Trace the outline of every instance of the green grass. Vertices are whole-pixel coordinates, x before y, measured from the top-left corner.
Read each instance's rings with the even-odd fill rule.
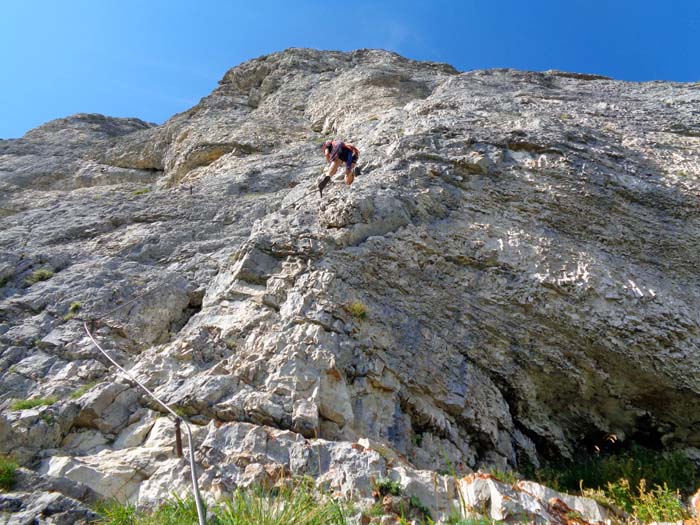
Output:
[[[374,487],[377,493],[381,496],[391,495],[398,496],[401,494],[401,486],[398,481],[394,481],[389,478],[379,478],[374,481]]]
[[[645,486],[641,485],[637,488],[638,494],[633,501],[632,512],[637,518],[646,523],[653,521],[662,522],[672,522],[692,517],[683,505],[679,491],[671,491],[666,484],[656,487],[650,491],[647,491]]]
[[[416,433],[412,435],[411,440],[412,444],[417,447],[421,447],[423,439],[423,434],[421,433]]]
[[[4,455],[0,455],[0,491],[6,491],[11,490],[14,484],[16,476],[16,472],[18,465],[9,457]]]
[[[207,509],[208,523],[219,525],[345,525],[346,521],[342,507],[335,500],[323,497],[304,485],[299,485],[289,488],[269,489],[255,488],[238,490],[228,499]],[[103,517],[98,523],[105,525],[184,525],[196,524],[198,520],[196,507],[193,498],[185,499],[174,497],[153,511],[149,512],[138,511],[133,505],[121,505],[117,503],[104,504],[96,510]]]
[[[411,507],[417,510],[422,514],[424,518],[431,519],[431,514],[428,508],[419,498],[415,496],[411,496],[409,502]]]
[[[665,522],[674,522],[690,518],[690,513],[683,507],[681,492],[670,490],[666,484],[658,485],[649,491],[643,479],[637,487],[631,486],[627,480],[621,479],[616,482],[610,483],[603,489],[582,489],[582,495],[591,498],[608,507],[616,507],[628,513],[633,517],[630,523],[647,523],[652,521]]]
[[[144,187],[146,188],[141,188],[132,192],[132,195],[137,196],[138,196],[149,193],[150,192],[150,188]]]
[[[72,302],[66,315],[62,316],[65,321],[68,321],[74,317],[75,317],[82,307],[82,304],[79,302]]]
[[[688,458],[679,452],[662,453],[634,445],[630,450],[614,454],[592,456],[588,458],[578,458],[576,462],[557,465],[526,473],[527,477],[558,490],[577,491],[582,486],[589,488],[604,488],[609,483],[625,478],[632,487],[638,487],[643,479],[649,487],[662,486],[665,482],[671,490],[679,490],[685,494],[691,494],[700,484],[700,472]]]
[[[39,398],[23,400],[18,400],[14,402],[10,405],[11,410],[21,410],[35,408],[41,406],[49,406],[55,403],[57,399],[52,397],[50,398]]]
[[[335,500],[321,498],[308,488],[303,486],[282,489],[277,493],[260,489],[246,490],[237,490],[233,497],[224,503],[218,516],[220,525],[251,525],[255,524],[278,525],[294,524],[299,525],[345,525],[346,521],[341,507]]]
[[[50,279],[54,275],[54,271],[49,268],[41,268],[36,270],[28,277],[24,281],[27,286],[30,286],[38,282]]]
[[[450,525],[492,525],[496,522],[489,518],[483,517],[475,517],[473,518],[462,519],[457,521],[452,522],[448,521],[447,523]]]
[[[515,485],[519,480],[518,476],[516,472],[512,470],[505,470],[493,469],[488,472],[500,481],[507,484],[511,485]]]
[[[375,517],[380,517],[384,515],[384,511],[383,506],[381,502],[376,502],[363,513],[370,518]]]
[[[355,301],[346,307],[350,313],[355,319],[362,320],[366,319],[368,313],[368,309],[366,305],[360,301]]]
[[[637,447],[614,455],[590,457],[571,464],[545,468],[529,473],[528,477],[556,489],[579,492],[604,504],[624,510],[631,516],[626,523],[646,523],[652,521],[677,521],[688,517],[682,505],[681,495],[694,491],[697,482],[696,471],[690,461],[680,454],[664,454]],[[312,483],[299,481],[289,488],[238,490],[228,499],[208,509],[210,523],[218,525],[285,525],[289,524],[310,525],[345,525],[348,507],[315,492]],[[133,506],[111,505],[100,511],[103,525],[146,525],[193,524],[197,522],[196,509],[192,499],[173,498],[154,511],[148,512],[137,511]],[[387,478],[380,478],[372,483],[377,496],[401,496],[400,483]],[[456,508],[446,522],[452,525],[487,525],[495,522],[487,517],[462,518]],[[410,498],[410,507],[423,513],[425,523],[431,523],[427,508],[418,498]],[[383,514],[382,506],[379,502],[363,513],[368,517],[377,517]],[[516,482],[515,474],[493,471],[494,476]]]
[[[638,446],[633,447],[620,453],[579,458],[577,462],[548,467],[528,473],[527,477],[554,489],[573,493],[580,491],[583,495],[597,500],[602,504],[619,508],[631,514],[637,519],[643,522],[654,521],[676,521],[686,517],[681,501],[682,497],[693,493],[700,485],[700,474],[692,462],[680,452],[662,453]]]
[[[79,399],[81,397],[95,386],[99,381],[92,381],[80,387],[74,391],[70,394],[69,398],[73,400]]]
[[[94,508],[95,512],[99,514],[102,518],[96,523],[115,525],[135,525],[139,516],[136,507],[132,504],[122,504],[115,500],[103,501],[97,503]]]

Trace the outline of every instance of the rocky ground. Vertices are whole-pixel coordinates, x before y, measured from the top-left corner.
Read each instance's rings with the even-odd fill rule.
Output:
[[[448,65],[411,61],[384,51],[327,52],[292,49],[245,63],[226,72],[217,89],[194,107],[159,126],[140,121],[82,114],[46,123],[16,140],[0,140],[0,448],[46,480],[62,480],[61,498],[89,499],[76,483],[88,484],[92,497],[115,497],[147,505],[187,486],[188,464],[174,454],[173,422],[99,354],[83,330],[83,320],[95,320],[95,338],[119,362],[192,423],[201,486],[209,497],[283,475],[311,475],[337,493],[356,499],[371,498],[373,478],[391,477],[424,500],[436,516],[448,513],[461,482],[436,473],[453,470],[462,476],[481,467],[520,468],[554,458],[568,458],[610,440],[700,453],[699,279],[700,237],[700,84],[630,83],[584,74],[490,70],[460,73]],[[360,148],[362,173],[350,188],[337,181],[320,197],[314,188],[324,166],[319,143],[338,136]],[[3,497],[0,510],[31,518],[51,507],[47,492]],[[45,405],[18,411],[15,402],[28,399],[45,399]]]

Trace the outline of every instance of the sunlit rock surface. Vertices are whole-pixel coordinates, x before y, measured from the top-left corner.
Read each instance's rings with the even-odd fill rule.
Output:
[[[140,121],[82,114],[46,123],[17,140],[0,140],[0,437],[0,452],[15,453],[23,465],[85,483],[103,496],[151,502],[168,495],[175,480],[187,480],[187,463],[175,457],[172,423],[156,416],[160,407],[122,379],[90,343],[81,321],[95,319],[95,336],[108,352],[194,425],[200,478],[209,494],[219,494],[281,472],[312,475],[339,493],[369,496],[370,476],[393,476],[405,483],[456,468],[462,475],[480,467],[517,468],[552,458],[570,457],[615,435],[615,440],[674,448],[699,447],[700,377],[697,312],[699,308],[700,84],[628,83],[590,75],[493,70],[458,72],[448,65],[411,61],[389,52],[369,50],[346,53],[293,49],[244,63],[225,74],[218,88],[194,107],[159,126]],[[362,173],[350,188],[336,180],[320,198],[315,188],[324,165],[319,143],[335,136],[358,146]],[[14,399],[57,398],[54,404],[16,412]],[[262,434],[279,436],[277,453],[256,453]],[[448,486],[443,503],[425,502],[442,513],[457,496]],[[38,269],[53,271],[49,278],[29,284]]]

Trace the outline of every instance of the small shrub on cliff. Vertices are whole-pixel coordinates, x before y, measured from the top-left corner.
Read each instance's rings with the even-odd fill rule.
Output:
[[[368,309],[366,305],[360,301],[355,301],[350,304],[347,308],[350,314],[356,319],[363,320],[367,317]]]
[[[15,482],[16,472],[18,465],[10,458],[0,454],[0,491],[10,490]]]
[[[401,486],[398,481],[394,481],[388,478],[378,478],[374,483],[374,487],[379,496],[383,496],[390,495],[399,496],[401,493]]]

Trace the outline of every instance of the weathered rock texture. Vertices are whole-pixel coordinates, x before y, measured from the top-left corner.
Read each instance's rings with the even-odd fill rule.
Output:
[[[0,447],[42,472],[87,482],[102,495],[147,500],[164,496],[174,480],[186,479],[187,465],[173,456],[172,429],[154,416],[156,405],[119,378],[89,343],[79,320],[101,317],[96,336],[118,361],[196,424],[202,482],[224,491],[279,470],[316,475],[337,490],[369,496],[370,476],[396,475],[397,464],[413,473],[454,467],[466,473],[480,466],[516,467],[554,457],[569,457],[613,434],[620,440],[670,447],[700,446],[700,355],[697,311],[700,303],[700,161],[700,84],[627,83],[590,75],[493,70],[460,73],[448,65],[411,61],[385,51],[328,52],[294,49],[250,61],[227,72],[216,90],[191,109],[158,126],[135,120],[80,114],[45,124],[19,139],[0,141],[0,347]],[[313,188],[324,166],[318,144],[331,136],[351,141],[361,150],[362,174],[350,188],[336,181],[320,198]],[[47,407],[12,412],[11,399],[54,396],[59,401]],[[53,277],[30,285],[27,279],[40,267],[54,271]],[[278,435],[273,453],[259,440]],[[78,387],[96,384],[80,398],[70,399]],[[350,445],[363,438],[375,444],[369,448]],[[112,309],[149,290],[121,310]]]

